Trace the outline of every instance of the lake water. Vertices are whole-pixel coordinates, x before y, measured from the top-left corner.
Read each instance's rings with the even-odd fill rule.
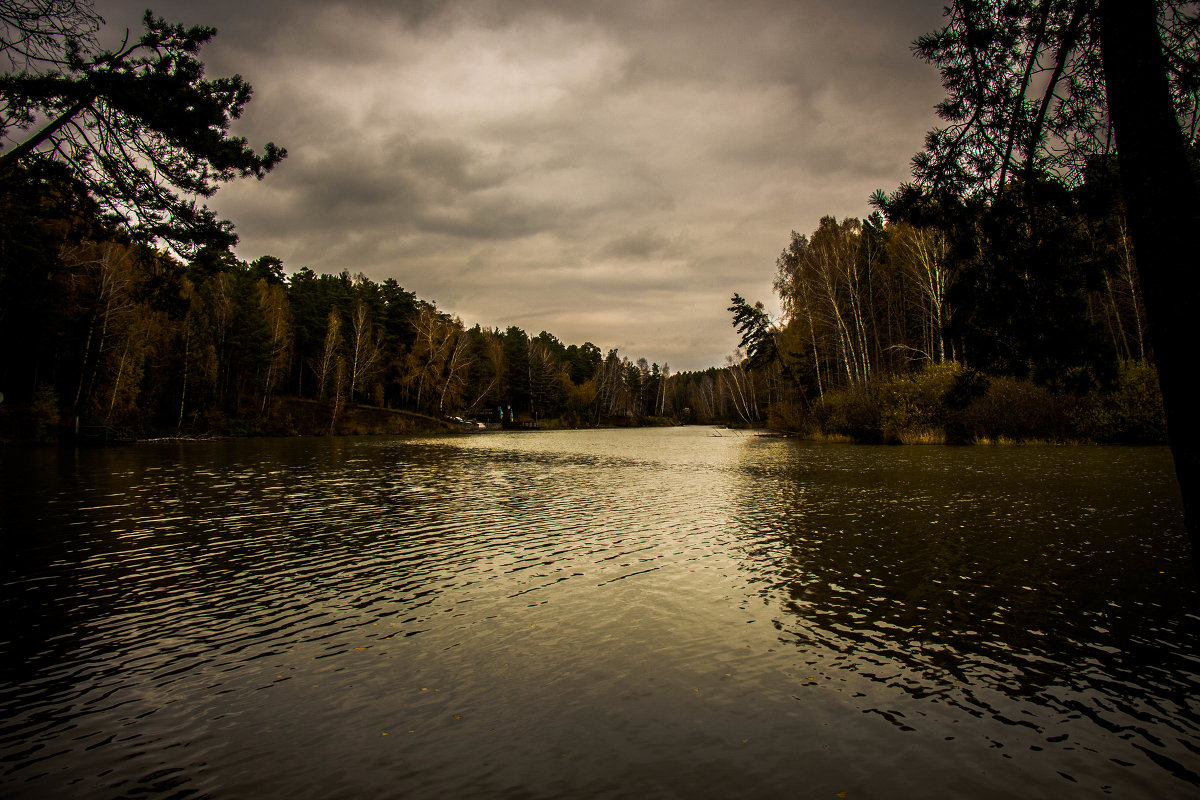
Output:
[[[3,469],[0,563],[0,796],[8,798],[655,798],[1180,797],[1200,793],[1200,602],[1190,570],[1169,454],[1163,448],[886,448],[815,444],[691,426],[672,429],[501,433],[439,438],[270,439],[77,451],[0,451]]]

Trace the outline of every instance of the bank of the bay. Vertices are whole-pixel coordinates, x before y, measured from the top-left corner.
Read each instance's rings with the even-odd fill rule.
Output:
[[[559,409],[557,415],[540,416],[503,407],[475,415],[439,416],[398,408],[297,397],[275,397],[256,416],[211,415],[205,428],[183,430],[146,422],[138,427],[119,427],[67,418],[54,407],[0,407],[0,444],[81,444],[168,438],[201,439],[217,437],[439,434],[499,427],[505,419],[517,427],[550,430],[588,428],[648,428],[695,424],[766,430],[790,437],[871,444],[1165,444],[1166,429],[1157,374],[1146,362],[1124,362],[1111,386],[1050,387],[1010,376],[988,375],[952,362],[854,387],[830,390],[810,399],[791,394],[755,406],[759,413],[747,415],[730,414],[731,406],[666,408],[663,415],[618,414],[604,415]],[[710,376],[700,373],[700,382],[683,384],[693,393],[707,384],[727,388],[729,367]]]
[[[1110,385],[1049,386],[1010,376],[989,375],[953,362],[927,367],[919,371],[824,393],[810,401],[794,395],[767,407],[767,425],[778,430],[811,438],[877,444],[1001,444],[1034,442],[1057,443],[1160,444],[1166,442],[1166,427],[1157,376],[1152,365],[1142,362],[1123,362]]]

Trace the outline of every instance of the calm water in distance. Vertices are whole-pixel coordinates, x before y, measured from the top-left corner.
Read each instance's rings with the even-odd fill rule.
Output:
[[[690,426],[672,429],[503,433],[439,438],[269,439],[79,451],[0,451],[3,473],[0,551],[0,796],[7,798],[674,798],[1173,797],[1200,796],[1200,601],[1189,568],[1169,454],[1164,448],[884,448],[806,443]]]

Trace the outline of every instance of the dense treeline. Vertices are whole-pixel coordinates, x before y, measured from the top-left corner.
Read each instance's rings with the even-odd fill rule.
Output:
[[[135,242],[104,221],[85,189],[51,161],[37,161],[10,174],[0,193],[0,333],[11,345],[0,367],[4,438],[48,440],[73,435],[76,424],[120,429],[136,435],[356,430],[345,410],[366,405],[442,418],[467,416],[498,422],[499,417],[574,425],[628,424],[680,414],[694,395],[703,420],[723,415],[720,375],[677,382],[683,391],[668,389],[669,369],[591,344],[567,345],[545,330],[533,337],[520,328],[471,328],[389,279],[379,284],[359,274],[319,275],[304,267],[288,277],[279,259],[266,255],[246,264],[223,249],[205,249],[188,263]],[[320,411],[297,411],[296,400],[315,402]]]
[[[240,176],[263,177],[285,157],[285,150],[269,142],[260,154],[228,130],[252,95],[240,76],[208,79],[198,52],[216,33],[210,26],[183,27],[145,13],[142,33],[114,51],[100,48],[98,34],[103,22],[89,0],[68,0],[50,7],[16,0],[0,4],[0,134],[16,144],[0,152],[0,331],[8,350],[0,366],[0,440],[55,440],[94,428],[135,434],[395,430],[459,416],[572,425],[636,424],[651,420],[756,420],[758,403],[738,369],[675,377],[664,367],[591,344],[566,345],[548,332],[470,328],[390,280],[378,284],[358,274],[319,275],[305,268],[288,277],[280,260],[267,255],[246,264],[233,257],[234,227],[202,204],[223,183]],[[362,411],[366,408],[407,413],[406,420]]]
[[[786,317],[775,327],[762,309],[735,296],[733,310],[744,346],[719,368],[683,374],[591,344],[566,345],[549,333],[469,327],[389,279],[379,284],[359,274],[319,275],[305,267],[289,276],[274,256],[243,263],[223,249],[205,249],[189,262],[133,242],[104,220],[84,189],[52,163],[37,161],[7,179],[0,195],[0,335],[16,343],[0,366],[3,438],[49,440],[73,436],[76,424],[120,429],[135,435],[364,431],[347,409],[377,407],[433,417],[511,418],[572,426],[690,422],[759,424],[868,441],[1064,440],[1161,441],[1165,431],[1138,283],[1112,170],[1099,167],[1074,191],[1047,178],[1030,187],[1016,181],[995,201],[965,200],[946,207],[912,186],[875,199],[881,210],[865,220],[824,218],[810,235],[794,233],[776,263],[775,285]]]
[[[1010,180],[996,196],[950,197],[910,185],[872,199],[878,210],[866,220],[824,218],[809,236],[793,232],[776,265],[775,287],[784,313],[783,325],[773,326],[763,311],[735,295],[732,309],[750,357],[737,366],[760,397],[773,394],[781,399],[759,411],[775,426],[871,441],[958,441],[1007,439],[1163,441],[1165,431],[1137,270],[1129,243],[1115,165],[1112,159],[1095,159],[1077,188],[1043,175]]]
[[[240,78],[208,80],[196,55],[214,30],[174,26],[146,14],[143,35],[121,52],[101,52],[93,36],[100,23],[86,0],[71,0],[43,28],[27,31],[20,15],[0,9],[0,48],[10,68],[0,80],[0,132],[25,131],[26,140],[0,156],[0,331],[9,347],[0,369],[0,438],[53,440],[81,426],[119,427],[136,434],[363,430],[363,407],[423,415],[431,421],[463,416],[583,425],[683,421],[759,424],[873,441],[961,441],[1012,438],[1160,441],[1165,429],[1146,312],[1152,291],[1143,292],[1117,154],[1108,128],[1098,60],[1063,61],[1069,53],[1098,54],[1098,20],[1088,4],[1019,8],[995,17],[987,4],[953,4],[946,28],[917,42],[918,54],[941,68],[949,95],[938,111],[949,127],[933,131],[915,162],[916,183],[872,198],[877,211],[865,220],[824,218],[810,234],[793,233],[776,264],[775,286],[784,314],[781,324],[736,294],[730,308],[743,342],[723,367],[685,375],[587,343],[567,346],[550,333],[467,327],[389,279],[380,285],[358,274],[319,275],[306,268],[291,275],[270,255],[245,263],[232,256],[233,226],[195,203],[238,174],[262,177],[286,155],[272,144],[259,155],[226,132],[251,95]],[[1194,17],[1160,3],[1158,22],[1170,31],[1171,89],[1179,119],[1191,120],[1187,144],[1196,147]],[[1052,50],[1058,60],[1041,103],[1033,102],[1027,88]],[[131,103],[123,99],[170,78],[169,102]],[[1176,364],[1180,345],[1159,331],[1158,354]]]
[[[442,420],[455,417],[491,421],[505,419],[571,426],[761,421],[766,408],[781,398],[778,383],[760,387],[738,358],[703,372],[672,374],[668,366],[627,357],[589,342],[566,345],[548,331],[532,336],[515,326],[503,330],[465,325],[390,279],[377,283],[360,274],[318,274],[305,267],[288,276],[280,259],[267,255],[246,263],[221,248],[204,249],[188,262],[135,242],[105,219],[83,186],[51,161],[36,161],[11,173],[0,191],[0,333],[12,346],[0,366],[0,436],[11,441],[67,439],[95,427],[135,436],[323,432],[387,429],[365,427],[346,411],[367,406],[402,411]]]
[[[1198,289],[1193,236],[1200,210],[1197,152],[1200,147],[1200,33],[1194,4],[1169,0],[1116,0],[1020,3],[972,0],[947,4],[944,26],[914,41],[914,52],[940,71],[947,96],[936,108],[940,120],[913,161],[913,183],[872,199],[880,213],[866,221],[825,219],[811,236],[794,235],[778,264],[777,283],[785,314],[779,330],[737,295],[731,308],[755,370],[784,378],[791,395],[775,412],[787,424],[870,439],[980,436],[981,406],[1024,423],[985,426],[1049,438],[1160,439],[1166,424],[1194,538],[1200,434],[1190,397],[1195,328],[1190,309]],[[916,432],[886,422],[911,394],[912,370],[919,365],[926,407]]]

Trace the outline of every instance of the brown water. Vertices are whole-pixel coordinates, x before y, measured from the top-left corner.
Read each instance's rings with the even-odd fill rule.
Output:
[[[494,434],[458,438],[261,440],[84,451],[0,451],[4,474],[0,559],[0,796],[8,798],[721,797],[978,798],[1181,797],[1200,793],[1200,601],[1189,571],[1169,457],[1165,449],[868,447],[812,444],[695,428]]]

